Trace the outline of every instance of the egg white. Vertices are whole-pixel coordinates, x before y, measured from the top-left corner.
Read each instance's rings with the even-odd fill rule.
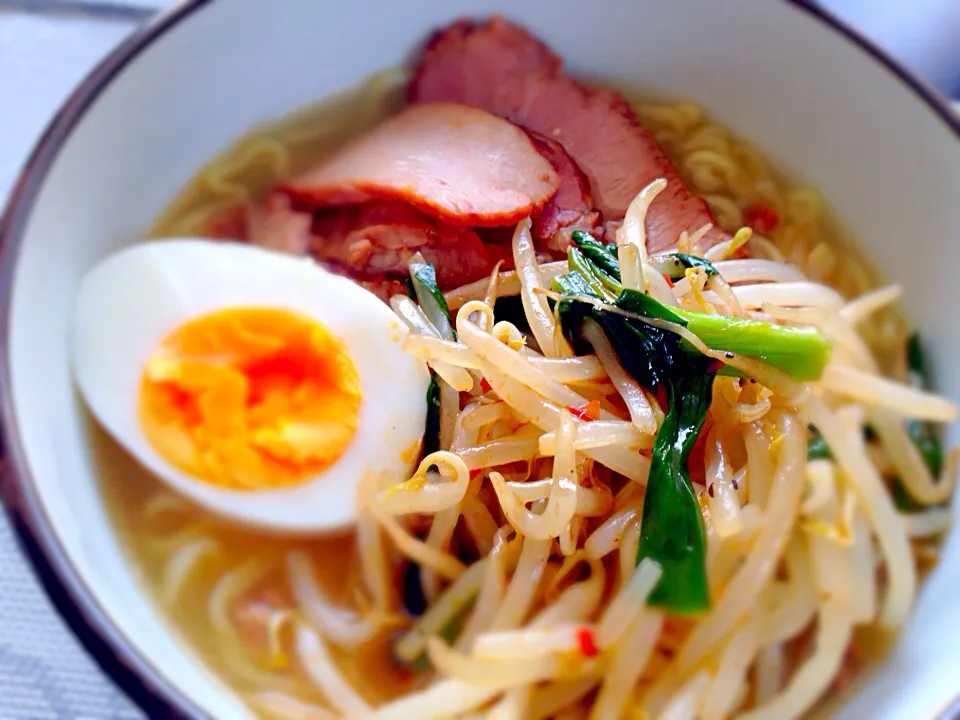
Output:
[[[279,531],[302,533],[347,528],[356,518],[358,482],[370,473],[390,472],[405,475],[412,471],[409,449],[422,439],[426,413],[425,395],[430,376],[424,363],[401,349],[408,330],[386,305],[369,292],[349,280],[330,273],[308,259],[296,258],[246,245],[195,239],[167,239],[134,245],[102,260],[82,280],[77,298],[73,343],[74,374],[82,394],[97,420],[137,461],[178,491],[216,513],[250,524]],[[235,490],[216,487],[184,473],[166,461],[146,440],[138,419],[140,381],[147,359],[166,335],[189,320],[219,310],[238,307],[278,308],[296,312],[320,322],[344,343],[361,379],[362,398],[357,431],[342,456],[325,471],[299,484],[273,490]]]

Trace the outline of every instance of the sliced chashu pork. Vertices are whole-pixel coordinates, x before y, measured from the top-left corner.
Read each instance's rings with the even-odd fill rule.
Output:
[[[318,212],[313,220],[310,253],[326,265],[343,270],[353,277],[376,280],[382,278],[407,278],[408,262],[415,253],[421,252],[426,260],[436,266],[438,284],[445,290],[472,282],[489,274],[492,264],[485,247],[472,228],[453,226],[436,220],[403,203],[387,201],[372,201],[361,205]]]
[[[402,292],[409,259],[418,252],[435,265],[439,285],[445,290],[472,282],[488,275],[495,262],[488,248],[471,228],[449,225],[428,216],[403,202],[371,201],[357,205],[316,211],[301,211],[293,208],[289,196],[273,191],[263,202],[233,209],[213,218],[205,230],[212,237],[249,242],[270,249],[295,255],[310,255],[330,269],[347,275],[386,300],[392,294]]]
[[[483,110],[456,103],[442,102],[409,106],[340,150],[332,157],[298,177],[279,186],[299,207],[320,208],[357,204],[372,200],[402,201],[432,217],[454,226],[496,226],[513,224],[542,208],[557,189],[560,181],[551,164],[535,148],[527,134],[514,125]]]
[[[560,179],[559,189],[534,217],[532,231],[536,238],[546,241],[547,249],[555,253],[564,253],[569,243],[569,233],[575,230],[593,231],[600,221],[599,213],[593,210],[589,181],[562,146],[558,143],[535,133],[530,133],[536,149],[550,162]]]
[[[667,189],[654,201],[647,218],[649,250],[656,252],[675,245],[682,230],[691,233],[714,220],[705,202],[689,192],[673,165],[623,97],[612,91],[591,88],[563,74],[561,59],[527,31],[499,17],[479,25],[461,21],[435,34],[428,43],[407,94],[411,102],[455,101],[487,110],[518,124],[561,145],[589,180],[594,206],[609,221],[622,219],[630,202],[646,185],[658,178],[667,179]],[[715,228],[700,241],[705,248],[729,237]]]

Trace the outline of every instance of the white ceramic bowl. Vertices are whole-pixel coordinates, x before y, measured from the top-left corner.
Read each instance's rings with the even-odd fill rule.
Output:
[[[401,63],[430,30],[460,16],[506,12],[562,51],[574,71],[633,83],[654,92],[696,101],[824,192],[888,275],[907,286],[905,305],[930,343],[940,390],[954,398],[960,397],[960,313],[951,310],[960,258],[960,124],[944,101],[846,28],[795,0],[526,0],[520,4],[489,0],[353,0],[347,4],[309,0],[192,0],[160,17],[114,52],[67,102],[31,158],[16,188],[2,230],[2,345],[3,419],[9,466],[5,486],[12,517],[59,606],[102,664],[152,716],[250,717],[239,701],[170,634],[137,583],[113,535],[95,481],[78,399],[72,387],[67,358],[67,329],[78,278],[98,259],[137,238],[200,165],[247,129],[349,85],[377,68]],[[953,533],[942,563],[923,590],[913,621],[891,659],[841,713],[843,718],[884,720],[934,718],[960,690],[960,539]]]

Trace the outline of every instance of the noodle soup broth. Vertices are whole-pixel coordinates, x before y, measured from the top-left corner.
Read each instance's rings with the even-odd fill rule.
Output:
[[[397,640],[409,632],[419,612],[440,600],[450,581],[436,575],[420,579],[419,600],[410,601],[411,568],[391,542],[385,542],[391,597],[389,612],[376,607],[362,576],[359,541],[354,531],[327,537],[285,538],[231,524],[194,506],[154,479],[101,430],[92,432],[103,491],[112,519],[133,566],[161,612],[189,646],[263,717],[313,717],[311,708],[331,708],[315,669],[308,668],[298,626],[342,622],[327,651],[338,672],[363,702],[375,705],[426,689],[434,679],[426,657],[398,658]],[[731,234],[757,220],[758,207],[777,220],[746,242],[752,257],[795,267],[811,282],[832,288],[847,302],[877,289],[879,279],[821,196],[692,103],[649,98],[630,91],[632,104],[694,192],[705,198],[720,227]],[[258,200],[273,184],[304,171],[400,107],[403,73],[382,72],[353,90],[250,132],[200,170],[149,231],[150,238],[202,235],[216,219],[242,203]],[[816,650],[818,623],[809,579],[798,578],[793,563],[807,563],[811,552],[834,552],[815,545],[833,542],[848,552],[849,540],[839,540],[807,518],[807,528],[792,531],[769,587],[767,622],[793,606],[805,621],[792,633],[762,648],[756,647],[764,630],[750,614],[731,631],[726,646],[710,652],[711,661],[745,665],[741,699],[725,698],[723,706],[749,708],[777,695]],[[728,446],[723,461],[701,448],[707,468],[726,461],[737,471],[752,463],[761,445],[776,465],[774,445],[790,421],[807,437],[798,420],[778,421],[787,406],[773,394],[732,378],[718,378],[713,392],[717,418],[703,430],[705,440]],[[582,542],[574,564],[561,553],[544,560],[528,578],[540,591],[530,601],[529,616],[549,609],[576,580],[585,586],[600,568],[604,573],[595,619],[625,584],[623,549],[592,560]],[[659,617],[650,659],[629,695],[631,709],[652,689],[673,698],[703,691],[699,686],[665,681],[674,658],[694,631],[693,619]],[[888,304],[859,327],[863,338],[885,374],[900,381],[909,379],[904,346],[911,328]],[[550,685],[525,687],[527,707],[559,717],[564,705],[552,707],[549,696],[569,695],[564,717],[583,717],[604,692],[595,671],[554,676]],[[817,712],[823,715],[879,657],[892,635],[873,622],[859,624],[831,684],[830,704],[819,704]],[[480,549],[462,539],[480,531],[457,526],[460,561],[468,568],[501,544],[499,561],[521,573],[525,563],[536,563],[505,537],[488,536]],[[586,540],[612,515],[629,508],[636,518],[640,507],[629,482],[613,478],[607,469],[590,476],[595,489],[607,477],[614,505],[600,517],[584,517],[580,532]],[[498,466],[509,482],[543,479],[551,473],[543,458]],[[713,558],[718,593],[745,557],[732,543],[720,544],[729,559]],[[921,570],[935,563],[937,542],[921,537],[911,545]],[[495,504],[497,495],[472,480],[470,503]],[[763,518],[744,512],[744,543],[750,547],[750,522],[760,534]],[[407,527],[421,539],[431,528],[424,516],[414,515]],[[618,535],[613,545],[637,548],[637,529]],[[587,397],[599,397],[610,388],[591,388],[588,382],[570,386]],[[710,513],[713,486],[703,484],[701,467],[700,502]],[[456,613],[457,632],[470,625],[469,606]],[[886,571],[866,574],[882,596]],[[373,617],[378,631],[359,642],[363,623]],[[507,433],[493,420],[486,443]],[[440,634],[456,643],[455,631],[447,622]],[[713,676],[696,663],[705,688]],[[853,513],[853,527],[866,527],[863,515]],[[846,490],[829,502],[848,503]],[[804,503],[814,490],[804,487]]]

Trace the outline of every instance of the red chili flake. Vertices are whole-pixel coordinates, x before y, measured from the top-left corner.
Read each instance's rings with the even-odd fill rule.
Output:
[[[600,651],[596,644],[595,636],[592,629],[585,627],[581,627],[576,630],[576,638],[581,654],[586,657],[594,657],[599,655]]]
[[[599,419],[600,415],[600,402],[597,400],[592,400],[587,403],[579,407],[571,406],[567,406],[567,410],[576,418],[583,421],[591,421]]]
[[[714,483],[710,483],[707,489],[708,494],[711,498],[715,497],[715,488]]]
[[[471,480],[474,479],[482,474],[482,469],[474,469],[470,471],[470,475],[469,476]]]
[[[718,359],[714,359],[707,367],[707,373],[710,374],[716,373],[725,365],[722,361]]]
[[[488,393],[493,389],[489,383],[485,378],[480,378],[480,387],[483,393]]]
[[[567,406],[567,410],[576,418],[582,420],[588,420],[591,419],[587,416],[585,411],[577,407],[573,406]]]
[[[663,276],[668,286],[668,287],[672,288],[676,285],[675,284],[668,275],[664,274]]]
[[[762,235],[768,235],[778,226],[780,219],[778,215],[774,209],[768,206],[762,205],[755,205],[746,209],[744,213],[744,223]]]

